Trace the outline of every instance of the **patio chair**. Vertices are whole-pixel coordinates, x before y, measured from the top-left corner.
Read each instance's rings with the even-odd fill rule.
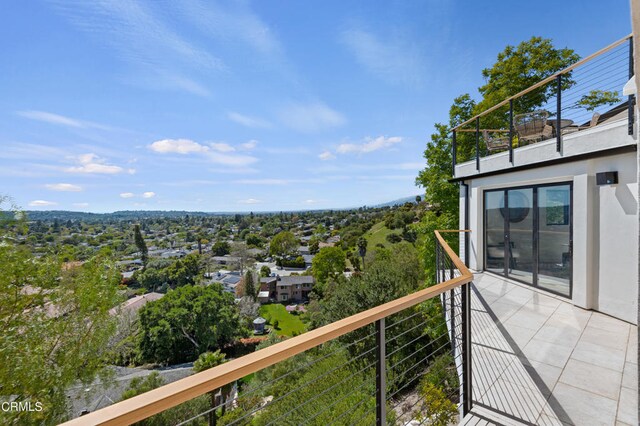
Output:
[[[490,135],[488,130],[483,130],[483,136],[487,150],[490,152],[501,150],[509,148],[510,139],[508,136],[506,137],[495,138]]]
[[[518,135],[519,145],[525,145],[531,142],[535,142],[546,139],[551,137],[553,133],[553,127],[547,124],[548,112],[544,111],[537,111],[529,113],[521,114],[514,116],[514,126]]]

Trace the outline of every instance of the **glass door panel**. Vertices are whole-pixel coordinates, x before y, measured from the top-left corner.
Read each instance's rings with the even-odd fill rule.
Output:
[[[485,192],[485,264],[488,271],[505,275],[505,223],[503,213],[505,207],[504,202],[504,190]]]
[[[533,192],[532,188],[510,190],[507,191],[508,221],[508,231],[507,233],[509,241],[508,250],[508,276],[518,279],[527,283],[533,284],[534,260],[534,223]]]
[[[571,190],[569,185],[557,185],[538,188],[538,233],[539,249],[538,272],[538,286],[569,297],[570,293],[571,263],[571,208],[570,204]]]

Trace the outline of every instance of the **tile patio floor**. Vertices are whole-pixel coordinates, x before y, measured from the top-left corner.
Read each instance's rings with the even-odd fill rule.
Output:
[[[474,410],[461,423],[467,425],[503,424],[522,425],[637,425],[638,392],[637,361],[637,327],[603,314],[578,308],[564,299],[494,275],[481,273],[475,275],[472,297],[473,390]]]

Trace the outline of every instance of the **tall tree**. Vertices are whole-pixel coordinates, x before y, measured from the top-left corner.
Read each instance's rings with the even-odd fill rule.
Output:
[[[362,268],[364,271],[365,263],[365,258],[367,250],[367,246],[368,242],[367,241],[364,237],[360,237],[357,242],[358,251],[360,256],[362,259]]]
[[[143,264],[146,268],[148,261],[148,249],[145,242],[141,232],[140,225],[135,223],[134,228],[134,236],[135,244],[138,249],[140,253]]]
[[[245,296],[251,297],[254,301],[255,300],[257,296],[256,287],[254,280],[254,272],[251,270],[247,270],[247,271],[244,277],[244,282]]]
[[[60,260],[54,257],[33,255],[26,246],[14,244],[16,224],[9,227],[3,222],[0,228],[0,263],[2,270],[0,277],[0,356],[0,387],[3,395],[15,395],[18,402],[40,402],[43,411],[1,411],[0,424],[54,424],[64,420],[67,414],[68,402],[65,392],[70,385],[80,382],[87,384],[92,382],[96,376],[106,374],[104,357],[107,350],[107,343],[115,331],[115,321],[108,311],[122,300],[117,291],[121,275],[111,260],[102,256],[94,257],[76,268],[63,268]]]
[[[222,364],[226,361],[226,356],[218,350],[214,352],[206,352],[200,355],[194,363],[193,369],[196,373],[201,372]],[[209,426],[215,426],[217,418],[217,410],[213,409],[218,405],[215,399],[218,389],[216,389],[208,393],[210,401]],[[226,409],[226,401],[232,389],[232,383],[223,386],[221,394],[221,415],[224,416]]]
[[[346,266],[346,255],[343,250],[338,247],[323,247],[313,259],[312,264],[312,270],[315,278],[321,283],[325,283],[329,277],[342,274]]]

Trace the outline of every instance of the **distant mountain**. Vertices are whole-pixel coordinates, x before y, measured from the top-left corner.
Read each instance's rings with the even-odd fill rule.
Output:
[[[370,206],[375,208],[384,207],[391,207],[395,206],[402,205],[408,202],[415,203],[416,201],[416,196],[420,195],[418,196],[424,197],[420,194],[410,196],[383,203],[372,206]]]
[[[63,221],[74,220],[87,222],[109,220],[130,220],[132,221],[144,219],[169,218],[181,218],[187,216],[201,217],[220,216],[227,216],[237,214],[249,214],[246,212],[212,212],[190,211],[148,211],[144,210],[132,211],[117,211],[110,213],[95,213],[68,211],[62,210],[35,211],[26,211],[29,220],[35,221],[39,220],[46,221],[51,221],[55,219]],[[402,205],[408,202],[415,203],[416,194],[414,195],[367,207],[378,208]],[[259,212],[257,211],[253,213],[268,214],[276,214],[280,212]],[[332,210],[355,210],[359,207],[354,208],[334,209]],[[315,212],[328,211],[331,209],[322,209]]]

